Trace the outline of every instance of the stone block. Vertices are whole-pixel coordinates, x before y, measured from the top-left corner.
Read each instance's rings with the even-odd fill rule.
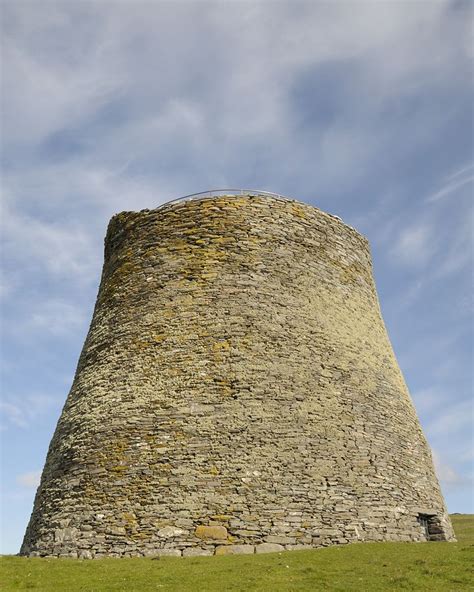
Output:
[[[215,553],[217,555],[223,555],[244,554],[252,554],[256,551],[254,545],[248,545],[242,544],[244,545],[225,545],[217,547]]]
[[[284,546],[279,544],[267,543],[263,543],[255,546],[255,551],[257,554],[264,553],[280,552],[285,550]]]
[[[292,537],[281,536],[273,535],[269,535],[264,538],[265,542],[269,543],[273,543],[283,545],[294,544],[296,543],[296,539]]]
[[[149,557],[176,557],[181,556],[182,552],[178,549],[149,549],[144,552],[144,556]]]
[[[226,527],[222,526],[209,526],[201,525],[196,528],[195,536],[204,540],[223,540],[227,539],[228,532]]]
[[[203,549],[195,547],[190,547],[185,549],[184,549],[182,553],[183,557],[205,556],[209,556],[213,555],[213,551],[208,549]]]
[[[69,528],[57,529],[54,532],[54,539],[56,543],[70,543],[76,541],[79,530],[73,527]]]
[[[166,526],[158,531],[158,536],[161,537],[166,538],[170,538],[178,536],[184,533],[182,529],[171,526]]]

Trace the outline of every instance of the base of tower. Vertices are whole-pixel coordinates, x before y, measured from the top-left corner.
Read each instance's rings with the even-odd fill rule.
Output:
[[[361,538],[356,531],[352,537],[325,538],[321,540],[306,543],[300,542],[287,542],[287,537],[269,536],[267,542],[260,542],[256,544],[242,543],[227,543],[223,540],[199,545],[189,545],[171,542],[164,546],[156,546],[151,544],[139,547],[132,543],[113,546],[107,549],[96,546],[92,548],[78,548],[72,545],[32,551],[23,548],[19,554],[24,556],[49,558],[56,557],[66,557],[82,559],[87,559],[113,557],[120,558],[143,557],[189,557],[198,556],[256,554],[301,550],[308,550],[357,543],[392,542],[430,542],[435,541],[456,542],[455,536],[447,536],[440,523],[433,523],[427,527],[424,521],[420,520],[420,530],[411,534],[382,533],[366,538]]]

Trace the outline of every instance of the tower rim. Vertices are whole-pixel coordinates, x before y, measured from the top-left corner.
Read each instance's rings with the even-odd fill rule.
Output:
[[[218,189],[210,189],[203,191],[178,197],[167,201],[150,210],[152,212],[156,212],[177,205],[191,201],[199,201],[208,199],[212,199],[220,197],[259,197],[268,198],[280,201],[295,203],[314,208],[325,215],[336,220],[357,233],[362,236],[360,232],[350,225],[345,222],[340,216],[326,212],[309,203],[299,200],[295,198],[278,193],[265,190],[244,188],[222,188]]]

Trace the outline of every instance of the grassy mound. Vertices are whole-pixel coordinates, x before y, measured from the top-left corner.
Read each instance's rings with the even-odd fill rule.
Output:
[[[20,590],[34,590],[38,592],[146,592],[150,591],[177,592],[300,592],[330,591],[353,592],[413,591],[442,592],[474,590],[474,515],[454,515],[452,519],[459,543],[376,543],[358,544],[305,551],[294,551],[263,555],[186,558],[162,558],[155,560],[146,558],[85,560],[29,558],[6,556],[0,558],[0,589],[5,592]]]

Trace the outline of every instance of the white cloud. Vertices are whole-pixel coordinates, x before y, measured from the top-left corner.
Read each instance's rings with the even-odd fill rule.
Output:
[[[306,149],[299,146],[292,133],[288,92],[301,72],[328,62],[354,61],[359,75],[347,90],[363,99],[357,107],[360,116],[377,113],[385,101],[430,84],[443,84],[459,75],[451,68],[455,55],[460,60],[465,52],[462,38],[469,33],[461,18],[445,19],[449,4],[442,2],[419,5],[361,3],[355,13],[342,4],[314,3],[277,3],[176,4],[136,3],[55,4],[46,12],[27,2],[8,7],[9,26],[4,43],[9,92],[6,106],[6,139],[31,147],[61,130],[77,129],[101,114],[101,109],[119,99],[127,102],[127,114],[98,136],[88,139],[88,149],[103,162],[113,154],[128,152],[133,157],[152,150],[157,154],[168,146],[199,140],[207,154],[220,141],[219,151],[228,152],[231,139],[238,152],[236,141],[253,140],[265,134],[288,153],[304,158]],[[361,150],[370,157],[387,139],[389,132],[385,126],[360,134],[344,120],[326,139],[324,165],[340,166],[348,176],[351,157],[359,162]],[[442,25],[448,41],[440,43],[439,30]],[[355,108],[355,102],[348,100],[346,114]]]
[[[466,173],[474,168],[474,164],[470,164],[468,165],[459,167],[450,174],[448,175],[447,180],[451,180],[465,174]]]
[[[457,434],[462,430],[466,430],[470,431],[472,437],[474,422],[474,404],[471,400],[463,401],[451,401],[445,398],[445,404],[433,419],[426,424],[426,430],[430,438],[442,435],[453,435]]]
[[[436,280],[446,280],[448,276],[459,272],[470,274],[473,262],[474,248],[473,220],[472,211],[465,211],[464,219],[460,221],[454,233],[449,236],[449,240],[446,247],[435,268],[432,273],[432,278]],[[438,226],[442,227],[442,220]]]
[[[39,486],[41,477],[41,471],[33,471],[17,475],[16,480],[19,485],[26,488],[36,488]]]
[[[6,7],[5,14],[11,18],[10,25],[4,36],[2,57],[3,65],[3,83],[9,90],[4,96],[4,107],[6,115],[3,119],[5,141],[33,145],[52,133],[86,118],[92,114],[120,90],[121,80],[104,75],[99,57],[102,45],[98,31],[88,44],[85,38],[81,38],[81,28],[77,26],[76,9],[68,3],[54,5],[50,3],[46,12],[38,6],[25,1],[15,7],[11,6]],[[81,56],[71,54],[79,51]],[[68,37],[71,45],[67,45]]]
[[[57,398],[50,395],[36,394],[31,394],[24,396],[14,396],[5,394],[0,404],[0,416],[2,419],[2,429],[6,429],[10,427],[25,429],[29,427],[39,418],[50,413],[55,409],[57,410],[63,402],[64,396]]]
[[[6,175],[4,179],[2,223],[3,237],[3,256],[6,263],[4,284],[8,294],[12,295],[24,287],[24,282],[29,280],[28,274],[39,273],[45,278],[50,278],[59,282],[65,281],[80,290],[97,283],[102,263],[102,243],[109,218],[118,211],[154,207],[176,195],[168,193],[166,183],[159,183],[159,189],[153,190],[151,181],[126,177],[121,170],[95,167],[84,169],[77,162],[59,166],[46,165],[39,171],[27,172],[22,179]],[[43,217],[28,213],[24,205],[29,200],[43,212]],[[73,204],[59,203],[72,193],[72,200],[77,198],[82,202],[79,214]],[[56,216],[51,217],[47,211],[56,206]],[[41,202],[48,193],[50,204]]]
[[[425,415],[431,414],[437,411],[440,407],[446,405],[446,394],[437,387],[429,387],[412,392],[412,397],[418,413]]]
[[[468,177],[457,179],[448,183],[445,185],[435,193],[430,196],[425,200],[428,202],[434,202],[456,191],[462,187],[470,183],[474,180],[474,175],[469,175]]]
[[[10,199],[4,201],[3,224],[4,255],[10,264],[16,262],[22,266],[24,272],[30,268],[41,266],[43,271],[52,275],[73,278],[88,281],[97,276],[97,270],[99,262],[99,255],[94,248],[94,242],[84,226],[73,221],[64,225],[57,221],[46,221],[23,212],[19,207],[13,205],[11,196]]]
[[[399,263],[404,265],[413,266],[421,265],[426,263],[434,253],[436,249],[436,242],[433,235],[433,229],[427,222],[422,222],[402,230],[391,252],[393,258]]]
[[[29,333],[37,330],[51,334],[55,336],[68,335],[79,330],[83,332],[86,324],[88,320],[85,315],[83,309],[66,301],[58,300],[42,301],[37,307],[31,306],[31,317],[26,319],[20,328],[23,333]]]
[[[440,454],[434,450],[432,450],[432,454],[436,473],[441,483],[441,485],[447,489],[454,489],[463,486],[469,485],[472,481],[471,477],[465,474],[461,474],[458,470],[443,458],[441,458]]]
[[[0,401],[0,410],[1,414],[7,422],[15,426],[22,428],[26,428],[28,424],[26,417],[25,411],[18,405],[14,403],[10,403],[5,401]],[[1,428],[6,429],[6,427],[3,423]]]

